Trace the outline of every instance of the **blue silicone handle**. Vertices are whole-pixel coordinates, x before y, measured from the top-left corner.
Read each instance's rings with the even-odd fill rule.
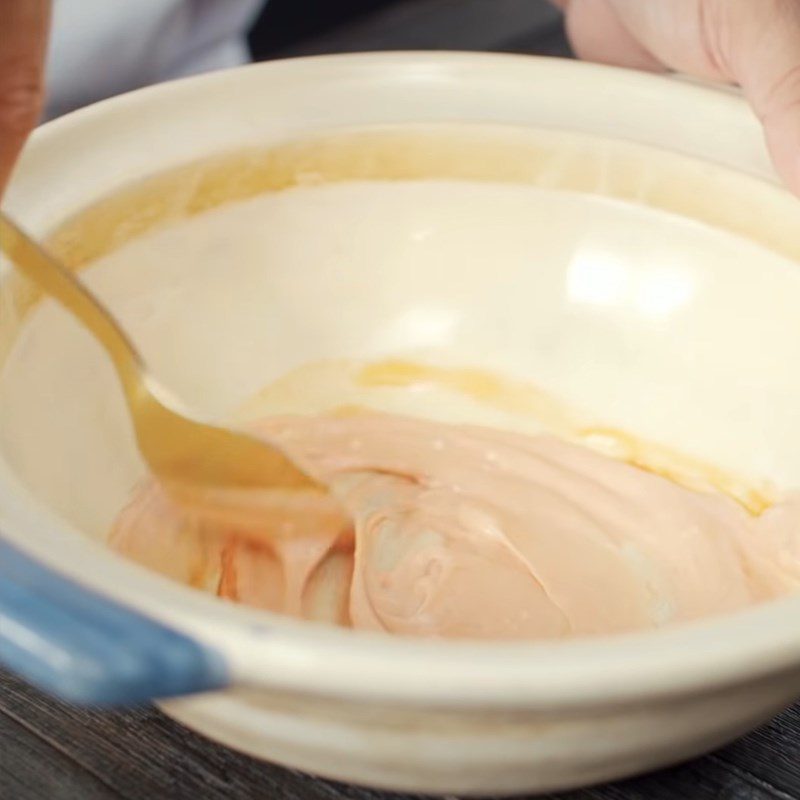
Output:
[[[70,702],[86,705],[133,705],[152,700],[222,688],[228,683],[227,666],[219,653],[145,616],[109,600],[46,568],[0,540],[0,663],[43,690]]]

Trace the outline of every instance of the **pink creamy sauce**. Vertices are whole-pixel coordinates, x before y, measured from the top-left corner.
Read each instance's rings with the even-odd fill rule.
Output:
[[[795,591],[800,585],[800,499],[789,498],[756,515],[724,493],[687,488],[659,475],[549,435],[527,436],[484,427],[446,424],[390,414],[362,413],[346,416],[290,416],[264,419],[255,429],[282,445],[291,457],[328,489],[264,493],[249,514],[225,520],[199,506],[191,511],[175,506],[156,483],[145,485],[116,521],[109,541],[117,551],[176,580],[250,606],[312,620],[401,635],[488,639],[543,639],[647,629],[735,610]]]

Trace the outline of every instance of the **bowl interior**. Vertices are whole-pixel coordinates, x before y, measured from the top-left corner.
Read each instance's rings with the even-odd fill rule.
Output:
[[[636,144],[523,127],[410,125],[336,132],[272,148],[227,154],[152,177],[77,215],[52,236],[52,246],[75,268],[86,268],[85,278],[123,322],[160,378],[195,409],[214,418],[230,414],[264,385],[297,366],[322,359],[404,357],[437,364],[480,367],[534,383],[582,410],[589,419],[647,437],[755,480],[766,479],[786,489],[800,485],[800,379],[791,367],[800,357],[800,279],[791,238],[792,200],[771,184],[703,161]],[[100,539],[143,472],[115,378],[100,349],[65,313],[5,272],[0,347],[5,361],[0,382],[0,446],[7,462],[37,498],[81,531]],[[492,422],[487,411],[454,403],[427,410],[447,418]],[[311,410],[319,400],[297,395],[285,410]]]

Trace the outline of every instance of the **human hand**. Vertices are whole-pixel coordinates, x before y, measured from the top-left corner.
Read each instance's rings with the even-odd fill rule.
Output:
[[[0,0],[0,118],[0,198],[4,190],[15,162],[27,137],[38,122],[44,97],[44,68],[50,17],[51,0]]]
[[[777,170],[792,190],[800,196],[800,0],[551,0],[565,11],[569,37],[577,55],[588,60],[653,71],[675,70],[702,78],[738,84],[763,124],[768,145]]]

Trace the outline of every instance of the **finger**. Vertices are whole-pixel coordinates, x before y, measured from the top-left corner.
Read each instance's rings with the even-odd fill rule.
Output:
[[[50,0],[0,0],[0,19],[2,23],[2,34],[0,38],[0,192],[1,196],[17,157],[28,135],[38,122],[44,95],[44,67],[50,16]]]
[[[556,0],[565,9],[568,35],[576,55],[587,60],[635,69],[664,72],[664,65],[641,45],[625,26],[608,0]]]
[[[732,16],[726,21],[728,34],[720,40],[721,56],[764,125],[766,138],[776,169],[792,190],[800,196],[800,4],[793,0],[759,0],[759,4],[752,4],[747,0],[727,4]]]

